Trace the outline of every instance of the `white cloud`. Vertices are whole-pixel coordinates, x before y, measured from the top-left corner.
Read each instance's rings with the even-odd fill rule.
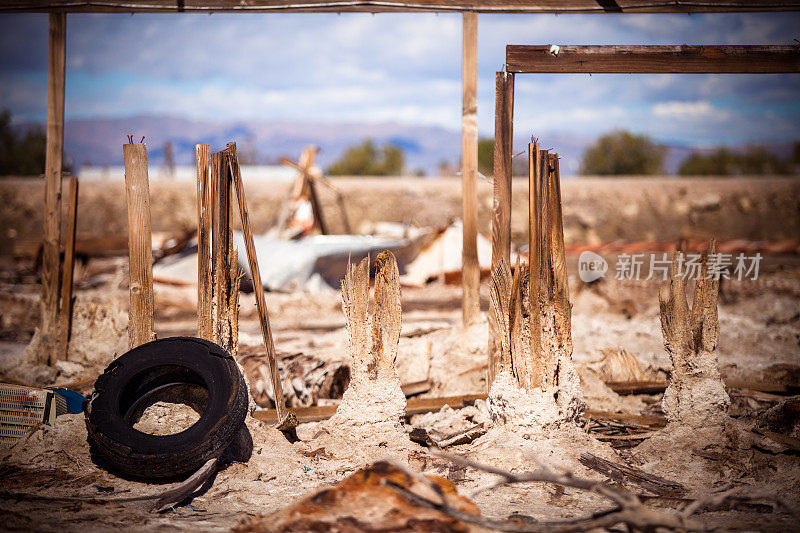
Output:
[[[714,115],[717,112],[710,102],[705,100],[699,101],[672,101],[654,104],[652,110],[654,115],[661,118],[684,117],[693,117]]]

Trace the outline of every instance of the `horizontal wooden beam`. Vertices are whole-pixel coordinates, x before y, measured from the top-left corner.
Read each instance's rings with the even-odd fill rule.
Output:
[[[714,46],[692,45],[665,46],[655,45],[628,46],[624,45],[561,45],[508,45],[506,49],[507,71],[517,73],[793,73],[800,72],[800,46],[795,45],[783,46]]]
[[[683,1],[649,0],[402,0],[158,0],[5,0],[0,7],[0,12],[14,12],[35,11],[136,13],[155,12],[416,12],[424,11],[439,12],[477,11],[483,13],[555,13],[559,14],[576,13],[678,13],[784,11],[800,10],[800,1],[770,0]]]

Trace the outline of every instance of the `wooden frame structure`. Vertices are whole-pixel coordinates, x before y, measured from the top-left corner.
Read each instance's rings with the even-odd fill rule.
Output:
[[[496,72],[493,211],[492,216],[492,272],[503,259],[508,264],[510,255],[512,174],[514,79],[517,73],[681,73],[685,74],[714,73],[800,73],[800,45],[782,46],[717,46],[683,45],[676,46],[642,45],[626,46],[614,45],[564,46],[546,45],[522,46],[509,44],[506,48],[506,72]],[[490,330],[487,387],[490,386],[498,367],[498,355],[496,332]],[[531,189],[530,220],[532,224],[536,207]]]
[[[463,20],[462,50],[462,215],[464,226],[462,257],[463,283],[462,312],[465,325],[476,321],[479,315],[479,267],[477,257],[477,137],[476,122],[477,104],[477,13],[671,13],[800,11],[800,1],[772,0],[469,0],[313,0],[301,3],[290,0],[10,0],[0,5],[0,13],[19,12],[50,12],[44,240],[42,283],[42,333],[46,349],[42,359],[52,364],[57,356],[60,273],[58,248],[60,240],[61,186],[61,166],[63,150],[66,28],[66,13],[237,12],[241,13],[300,12],[461,12]],[[507,258],[510,250],[510,220],[511,162],[514,73],[530,72],[797,72],[796,47],[718,47],[693,47],[703,49],[693,57],[691,47],[666,47],[658,54],[646,56],[641,51],[648,47],[565,47],[556,56],[542,47],[507,47],[508,73],[498,73],[498,115],[496,110],[494,212],[492,268],[501,255]],[[694,70],[667,69],[677,64]],[[639,48],[639,53],[624,55],[632,48]],[[663,70],[645,70],[663,64]]]
[[[310,0],[305,2],[294,0],[10,0],[0,7],[0,11],[41,11],[129,13],[178,12],[370,12],[461,12],[472,11],[480,13],[548,13],[563,14],[586,13],[681,13],[783,11],[800,9],[800,2],[784,0],[545,0]]]

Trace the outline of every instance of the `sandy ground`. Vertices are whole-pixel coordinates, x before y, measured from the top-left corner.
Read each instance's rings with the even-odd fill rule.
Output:
[[[0,451],[0,529],[52,531],[227,530],[249,517],[282,509],[310,491],[336,483],[367,464],[390,455],[419,471],[448,477],[465,496],[492,480],[491,476],[432,457],[404,435],[340,443],[319,435],[324,423],[301,424],[295,444],[251,417],[247,425],[253,444],[249,459],[227,464],[189,504],[164,513],[153,513],[148,503],[99,503],[95,499],[150,494],[166,487],[125,480],[95,465],[89,453],[83,415],[64,415],[53,428],[39,428],[15,448]],[[533,469],[540,460],[597,480],[604,479],[577,461],[584,451],[682,483],[689,500],[732,486],[779,496],[793,504],[800,500],[800,454],[752,432],[786,396],[733,389],[729,420],[723,426],[691,431],[675,426],[655,430],[636,447],[616,449],[596,439],[586,425],[570,425],[542,432],[495,427],[472,443],[455,446],[451,451],[517,472]],[[565,234],[569,243],[586,243],[625,240],[673,240],[682,235],[775,240],[800,235],[799,181],[788,179],[676,180],[678,179],[564,181]],[[30,258],[12,259],[9,252],[40,232],[40,185],[32,181],[0,181],[0,198],[6,206],[0,216],[0,350],[0,374],[28,383],[63,384],[94,378],[127,344],[127,273],[124,259],[92,260],[78,275],[76,319],[69,359],[52,368],[32,368],[26,351],[38,320],[39,287]],[[660,395],[617,396],[601,379],[626,380],[625,369],[607,365],[608,354],[623,350],[635,357],[641,378],[664,380],[672,367],[661,336],[656,282],[618,282],[611,278],[588,287],[575,277],[576,257],[569,257],[574,357],[588,409],[660,416]],[[778,383],[800,382],[800,262],[796,256],[768,256],[757,281],[724,282],[720,302],[720,341],[717,353],[723,378]],[[402,288],[403,323],[396,365],[401,384],[431,378],[429,397],[486,392],[485,367],[489,334],[486,320],[465,330],[460,325],[461,288],[436,282],[421,288]],[[313,294],[267,294],[276,347],[281,355],[303,354],[328,361],[350,361],[338,290]],[[456,180],[340,180],[357,225],[370,220],[391,220],[438,225],[459,214],[458,184]],[[487,491],[473,497],[484,515],[500,519],[516,513],[541,519],[573,517],[608,508],[598,496],[541,484],[527,484]],[[126,234],[120,183],[88,183],[82,189],[79,234],[86,236]],[[731,530],[798,531],[797,518],[767,505],[705,510],[697,516],[707,526]],[[156,284],[156,328],[159,338],[196,333],[196,288]],[[194,193],[192,184],[153,183],[155,231],[173,232],[194,225]],[[485,401],[473,406],[414,416],[405,425],[445,434],[491,420]],[[240,343],[242,356],[264,354],[253,296],[241,294]],[[249,198],[257,232],[269,228],[283,191],[255,187]],[[151,432],[163,432],[166,424],[191,424],[194,414],[157,404],[139,422]],[[519,240],[524,227],[524,182],[514,182],[514,233]],[[488,229],[489,184],[481,183],[481,228]],[[649,498],[648,506],[676,510],[686,505],[686,500]],[[800,438],[797,419],[781,431]],[[488,311],[488,290],[482,284],[482,309]]]
[[[492,476],[456,467],[430,456],[412,442],[362,442],[357,449],[329,443],[321,449],[314,437],[320,424],[302,424],[298,431],[301,441],[291,444],[279,433],[252,419],[247,423],[254,443],[248,463],[232,463],[218,473],[213,485],[186,506],[166,513],[152,513],[147,503],[93,504],[89,499],[151,493],[161,486],[123,480],[96,466],[89,455],[82,415],[66,415],[52,428],[36,431],[24,444],[1,454],[3,530],[149,530],[158,529],[227,530],[246,517],[280,509],[313,489],[340,481],[358,468],[387,455],[406,461],[416,469],[449,477],[463,495],[488,482]],[[744,397],[734,400],[735,426],[725,431],[744,434],[737,449],[721,449],[723,459],[712,460],[686,451],[669,453],[685,440],[690,450],[728,440],[717,435],[680,436],[663,429],[637,448],[616,451],[577,427],[538,437],[494,431],[452,451],[516,471],[532,468],[537,460],[563,466],[589,477],[602,478],[578,464],[579,453],[587,452],[640,467],[686,485],[689,499],[734,482],[798,500],[800,481],[799,456],[752,436],[748,429],[777,399]],[[584,393],[589,408],[635,413],[659,413],[658,396],[618,396],[599,381],[598,361],[606,349],[624,349],[636,356],[646,377],[664,377],[671,367],[660,333],[655,283],[627,284],[611,280],[589,287],[572,278],[574,359],[582,378]],[[784,380],[778,365],[793,368],[795,382],[800,364],[800,267],[770,266],[756,290],[744,281],[727,285],[720,308],[721,340],[718,353],[723,376]],[[434,283],[424,288],[403,288],[403,326],[396,367],[402,383],[430,378],[435,382],[427,397],[485,392],[486,321],[465,330],[460,327],[460,287]],[[305,353],[329,360],[348,360],[347,341],[338,291],[315,294],[268,294],[277,350],[283,353]],[[474,498],[484,515],[501,518],[517,512],[542,519],[566,518],[608,506],[597,497],[535,483],[485,492]],[[194,289],[156,285],[158,337],[195,333]],[[782,531],[796,526],[789,514],[744,510],[701,512],[703,523],[738,530]],[[447,432],[461,429],[476,421],[489,420],[484,402],[473,407],[415,416],[406,425]],[[262,353],[253,297],[242,293],[240,342],[244,353]],[[78,292],[83,306],[96,299],[124,311],[128,292],[118,284]],[[115,353],[94,348],[95,358],[82,360],[87,371],[98,371]],[[5,363],[24,351],[27,342],[0,343],[0,361]],[[36,285],[17,285],[14,297],[35,302]],[[56,383],[83,377],[81,371],[69,367],[57,370]],[[163,411],[150,413],[155,433],[170,410],[160,406]],[[677,509],[685,503],[655,499],[651,505]],[[109,317],[98,318],[105,333]],[[6,363],[2,371],[14,374]]]

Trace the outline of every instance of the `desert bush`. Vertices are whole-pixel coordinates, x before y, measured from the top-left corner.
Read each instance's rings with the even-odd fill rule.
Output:
[[[11,127],[12,114],[7,110],[1,110],[0,115],[0,175],[40,176],[45,171],[45,156],[46,138],[44,130],[41,126],[29,128],[25,131],[18,131]]]
[[[653,142],[648,136],[635,134],[622,130],[617,130],[602,136],[584,152],[581,165],[581,173],[587,175],[640,175],[659,174],[663,173],[663,163],[666,153],[666,148]]]
[[[402,148],[387,143],[378,149],[372,140],[367,140],[360,144],[347,148],[342,156],[328,167],[327,173],[331,175],[353,175],[377,176],[398,175],[403,171],[404,163],[404,154]]]
[[[741,151],[734,151],[725,147],[719,148],[708,154],[694,152],[683,160],[678,169],[678,174],[685,175],[763,175],[788,174],[792,172],[793,162],[791,157],[783,158],[771,152],[765,146],[750,146]],[[800,143],[795,144],[795,151],[797,151]]]

